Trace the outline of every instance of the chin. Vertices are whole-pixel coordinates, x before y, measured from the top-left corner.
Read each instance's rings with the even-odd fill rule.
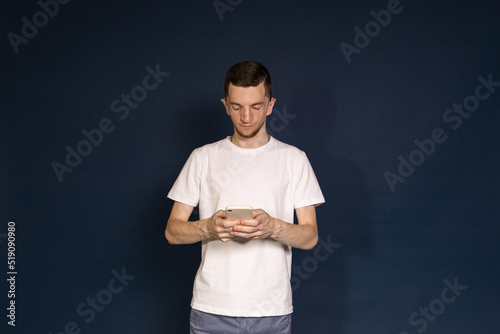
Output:
[[[263,122],[260,124],[257,123],[254,127],[254,129],[252,129],[249,131],[245,131],[244,129],[240,129],[240,127],[236,124],[233,121],[233,127],[235,131],[239,136],[243,138],[248,139],[255,137],[261,130],[264,127],[266,123],[267,122]]]
[[[255,137],[258,133],[260,129],[261,128],[251,131],[253,132],[248,133],[244,133],[240,131],[240,130],[236,128],[236,131],[240,137],[245,138],[251,138]]]

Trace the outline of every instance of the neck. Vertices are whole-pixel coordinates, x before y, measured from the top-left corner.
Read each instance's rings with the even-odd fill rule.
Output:
[[[261,133],[249,138],[243,137],[241,137],[236,131],[230,138],[231,142],[237,146],[243,148],[248,149],[252,149],[260,147],[266,144],[270,139],[270,135],[266,132]]]

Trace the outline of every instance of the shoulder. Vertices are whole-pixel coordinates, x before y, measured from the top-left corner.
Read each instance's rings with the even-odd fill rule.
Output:
[[[283,142],[276,139],[274,139],[276,143],[275,144],[275,149],[280,153],[284,153],[291,156],[296,158],[300,158],[305,157],[305,152],[298,148],[292,145]]]
[[[205,155],[213,153],[224,149],[227,147],[226,142],[227,142],[227,138],[223,139],[212,143],[206,144],[193,150],[193,154],[198,155]]]
[[[226,138],[215,142],[207,144],[194,149],[191,153],[189,160],[199,165],[203,166],[210,161],[214,159],[218,159],[221,157],[225,156],[228,150],[227,140]]]

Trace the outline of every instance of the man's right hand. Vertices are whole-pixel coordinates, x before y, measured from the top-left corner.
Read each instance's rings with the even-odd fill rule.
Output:
[[[241,223],[239,220],[235,220],[231,221],[226,219],[226,215],[225,210],[219,210],[211,217],[207,221],[207,228],[210,235],[215,238],[225,243],[235,237],[230,234],[233,230],[233,226],[238,225]]]
[[[165,236],[170,244],[190,244],[209,239],[217,239],[223,242],[227,242],[236,236],[232,235],[234,225],[240,225],[242,221],[236,220],[230,221],[226,220],[226,214],[224,210],[217,211],[212,217],[194,221],[188,221],[194,207],[180,202],[175,201],[165,230]]]

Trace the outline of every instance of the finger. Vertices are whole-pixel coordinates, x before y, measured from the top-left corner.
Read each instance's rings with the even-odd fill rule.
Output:
[[[220,217],[224,219],[226,218],[226,214],[225,210],[220,210],[216,212],[215,215],[215,216]]]
[[[257,226],[259,225],[259,221],[254,219],[250,220],[243,220],[241,221],[241,225],[248,226]]]
[[[242,232],[238,232],[234,231],[236,232],[231,232],[231,235],[248,239],[258,239],[262,238],[262,233],[261,231],[257,231],[250,233]]]
[[[215,225],[219,227],[229,227],[235,225],[234,221],[230,221],[218,216],[215,216],[214,221],[215,221]]]
[[[231,232],[231,235],[234,237],[240,237],[248,239],[253,238],[249,235],[251,234],[239,232]]]
[[[256,230],[257,230],[255,226],[251,226],[239,225],[233,227],[233,231],[236,232],[246,233],[247,234],[256,232]]]
[[[228,234],[232,232],[233,231],[233,227],[227,227],[218,226],[215,230],[218,235],[225,233]]]
[[[228,241],[236,236],[229,234],[231,233],[219,233],[218,236],[219,240],[223,241],[224,242]]]
[[[227,228],[232,227],[238,225],[240,225],[240,221],[238,220],[223,220],[222,222],[222,226],[226,227]]]
[[[254,209],[253,212],[253,217],[256,218],[254,217],[265,212],[264,210],[260,209]]]

